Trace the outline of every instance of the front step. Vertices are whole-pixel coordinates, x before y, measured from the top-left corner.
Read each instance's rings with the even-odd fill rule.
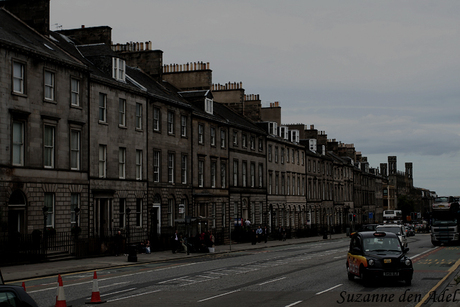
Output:
[[[47,252],[46,261],[52,262],[54,261],[71,260],[76,259],[76,256],[72,254],[71,254],[67,251],[49,251]]]

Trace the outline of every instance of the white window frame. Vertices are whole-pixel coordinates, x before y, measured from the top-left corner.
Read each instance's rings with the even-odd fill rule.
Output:
[[[14,93],[23,94],[25,94],[25,64],[19,62],[13,61],[12,74],[12,79],[13,77],[12,84],[12,89]]]
[[[44,204],[48,209],[46,213],[46,227],[53,228],[54,228],[54,222],[55,202],[55,194],[53,193],[45,192],[44,195]]]
[[[182,155],[181,160],[181,183],[183,184],[187,184],[187,168],[188,156],[186,155]]]
[[[100,144],[99,147],[99,152],[98,156],[99,162],[98,161],[99,169],[98,167],[99,171],[98,172],[99,178],[106,178],[107,162],[107,145],[104,145]]]
[[[221,162],[221,186],[222,188],[226,188],[226,164],[225,162]]]
[[[187,116],[183,115],[181,115],[181,137],[187,137]]]
[[[45,70],[44,73],[44,99],[48,101],[54,101],[55,99],[55,73],[47,70]]]
[[[214,188],[216,187],[216,174],[217,162],[215,161],[211,161],[211,187]]]
[[[198,143],[200,144],[204,144],[204,124],[198,124]]]
[[[75,78],[71,78],[71,105],[74,106],[79,106],[80,104],[80,80]]]
[[[135,226],[138,227],[142,227],[143,225],[142,221],[143,203],[143,199],[141,198],[137,198],[136,201],[135,222]]]
[[[114,57],[112,59],[112,66],[113,68],[112,73],[112,77],[117,80],[121,81],[125,81],[126,75],[125,73],[126,69],[126,63],[123,59]]]
[[[168,200],[168,209],[167,213],[168,217],[168,226],[174,226],[174,199],[170,198]]]
[[[247,163],[248,162],[244,161],[242,163],[242,186],[245,187],[247,186]]]
[[[44,157],[44,167],[47,168],[54,168],[55,166],[55,143],[56,127],[52,125],[44,125],[44,135],[43,140],[44,140],[43,144],[44,148],[43,147]],[[47,135],[51,131],[51,135],[47,136]]]
[[[252,162],[250,164],[250,187],[255,187],[255,164],[256,163]]]
[[[213,114],[213,100],[208,98],[205,98],[205,112],[211,114]]]
[[[118,166],[119,179],[125,179],[126,177],[126,148],[120,147],[119,149],[118,160],[119,168]]]
[[[24,165],[25,139],[25,133],[24,129],[25,127],[25,123],[21,121],[13,121],[12,134],[12,164],[18,166],[22,166]],[[18,131],[18,128],[20,128],[20,131]]]
[[[143,105],[140,103],[136,103],[136,129],[141,130],[143,129]]]
[[[81,156],[81,130],[71,129],[70,132],[70,150],[71,154],[70,161],[71,170],[80,170]]]
[[[235,188],[238,184],[238,164],[239,164],[237,160],[234,160],[233,163],[233,186],[235,186]]]
[[[154,107],[153,112],[153,130],[156,131],[160,131],[160,123],[161,113],[159,108]]]
[[[198,163],[198,186],[200,187],[204,187],[204,160],[199,160]]]
[[[226,131],[223,129],[220,130],[221,138],[221,148],[226,148]]]
[[[78,216],[75,212],[75,208],[81,209],[80,208],[80,201],[81,197],[80,193],[71,193],[70,211],[71,215],[71,221],[70,219],[71,224],[71,228],[80,226],[80,222],[79,215]]]
[[[216,146],[216,129],[215,127],[211,127],[210,130],[210,142],[211,146]]]
[[[259,187],[262,188],[263,186],[263,164],[259,164],[259,171],[258,169],[259,174],[258,172],[259,178]]]
[[[99,119],[98,119],[100,123],[106,123],[107,121],[107,95],[104,93],[99,93]]]
[[[143,151],[141,150],[136,150],[136,180],[142,180],[143,178]]]
[[[118,123],[120,127],[126,127],[126,99],[122,98],[119,98],[119,121]]]
[[[153,165],[154,182],[160,182],[160,177],[161,159],[161,152],[157,150],[155,150],[153,154],[154,154]]]
[[[174,173],[174,168],[175,154],[173,153],[168,153],[168,181],[169,183],[173,183],[175,182]]]
[[[173,111],[168,111],[167,116],[167,130],[168,134],[174,134],[174,115],[175,115]]]

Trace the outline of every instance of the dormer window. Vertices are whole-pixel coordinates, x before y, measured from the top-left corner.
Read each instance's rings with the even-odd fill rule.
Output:
[[[269,134],[274,135],[278,135],[277,130],[277,123],[275,122],[269,122]]]
[[[117,80],[121,81],[125,81],[125,72],[126,64],[124,60],[119,58],[114,58],[116,57],[112,58],[112,77]]]
[[[213,114],[213,99],[205,98],[205,112],[210,113],[208,114]]]

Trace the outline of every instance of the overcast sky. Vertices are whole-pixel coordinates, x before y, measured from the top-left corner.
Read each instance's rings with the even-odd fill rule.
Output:
[[[51,30],[95,26],[111,26],[113,43],[153,41],[153,48],[164,51],[164,63],[210,62],[210,67],[213,71],[213,83],[241,82],[247,94],[259,94],[264,107],[270,102],[279,101],[282,108],[282,124],[302,123],[325,132],[328,138],[355,145],[356,150],[368,157],[371,167],[377,168],[388,161],[388,156],[397,156],[398,170],[405,171],[405,162],[413,162],[414,186],[436,191],[438,195],[460,195],[460,17],[460,1],[431,1],[421,0],[405,1],[323,0],[319,1],[301,0],[234,0],[230,1],[212,0],[51,0]]]

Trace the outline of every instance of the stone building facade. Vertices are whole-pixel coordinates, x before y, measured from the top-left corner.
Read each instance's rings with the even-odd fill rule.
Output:
[[[209,63],[163,64],[163,51],[152,49],[151,43],[113,44],[111,27],[91,27],[53,32],[49,32],[49,1],[42,0],[44,12],[43,19],[20,13],[26,23],[0,8],[0,94],[5,100],[0,106],[0,209],[3,232],[32,233],[36,229],[52,228],[64,232],[80,226],[83,238],[110,236],[119,231],[138,233],[138,238],[152,237],[164,243],[176,228],[190,236],[203,231],[213,231],[220,242],[229,242],[232,233],[248,219],[254,225],[267,225],[273,230],[280,226],[290,228],[293,234],[307,228],[312,235],[323,231],[342,231],[351,224],[347,217],[350,212],[357,215],[356,224],[377,221],[383,209],[397,207],[396,196],[413,191],[412,164],[407,162],[404,176],[396,171],[396,157],[389,157],[388,168],[370,169],[368,161],[351,145],[327,139],[325,132],[300,124],[283,124],[279,101],[263,108],[259,95],[246,95],[242,83],[214,84]],[[9,35],[16,30],[21,36]]]

